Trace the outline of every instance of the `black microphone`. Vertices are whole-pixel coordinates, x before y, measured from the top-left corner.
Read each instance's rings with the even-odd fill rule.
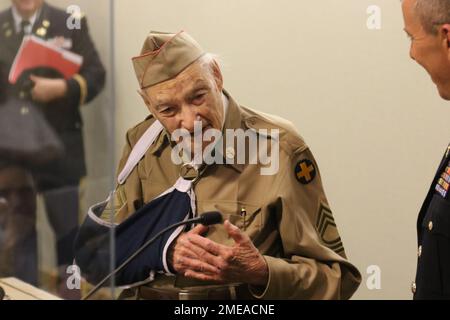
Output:
[[[203,214],[198,217],[179,222],[175,224],[169,226],[162,230],[152,238],[145,243],[138,249],[125,261],[121,265],[115,269],[102,280],[93,288],[88,292],[86,296],[80,300],[86,300],[99,290],[111,277],[115,275],[128,265],[132,260],[148,247],[152,243],[166,232],[179,226],[192,223],[199,223],[206,226],[217,224],[222,222],[222,216],[220,212],[214,211],[212,212],[207,212]]]
[[[222,216],[220,212],[215,211],[213,212],[208,212],[201,215],[197,218],[191,219],[193,220],[197,219],[196,223],[199,223],[206,226],[222,223]]]
[[[0,300],[4,300],[6,294],[3,288],[0,286]]]

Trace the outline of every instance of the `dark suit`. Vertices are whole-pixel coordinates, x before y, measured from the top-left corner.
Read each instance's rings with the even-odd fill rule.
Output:
[[[42,112],[63,143],[65,150],[64,155],[60,158],[44,165],[40,164],[34,168],[38,191],[43,193],[49,218],[58,239],[58,256],[59,264],[63,265],[72,262],[71,248],[78,221],[78,186],[81,178],[86,175],[86,168],[82,132],[82,120],[80,112],[80,106],[96,97],[105,84],[105,71],[89,33],[88,26],[85,18],[81,18],[81,28],[72,30],[67,27],[67,20],[71,17],[66,12],[44,3],[33,26],[32,34],[45,40],[52,39],[56,37],[64,37],[67,45],[66,49],[81,55],[83,59],[83,63],[78,74],[66,81],[68,90],[65,97],[46,104],[35,103]],[[12,9],[0,12],[0,67],[1,73],[0,83],[7,83],[8,73],[22,41],[22,35],[16,32]],[[32,82],[28,79],[31,73],[42,77],[53,78],[61,76],[53,70],[40,68],[26,72],[22,75],[16,85],[7,84],[2,93],[9,97],[17,97],[21,99],[31,101],[31,93]]]
[[[418,239],[418,262],[416,279],[412,286],[412,290],[414,294],[414,299],[450,299],[450,190],[449,186],[450,180],[450,144],[440,164],[424,203],[420,211],[417,223]]]

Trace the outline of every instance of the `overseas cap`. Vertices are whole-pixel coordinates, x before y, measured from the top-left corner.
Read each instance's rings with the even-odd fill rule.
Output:
[[[132,59],[136,75],[141,89],[147,88],[175,77],[190,65],[204,55],[205,53],[198,43],[188,34],[182,31],[177,34],[151,31],[145,41],[140,55]]]

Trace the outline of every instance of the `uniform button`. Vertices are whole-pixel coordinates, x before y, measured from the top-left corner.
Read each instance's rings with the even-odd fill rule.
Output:
[[[19,98],[21,99],[25,99],[26,95],[24,91],[20,91],[19,94]]]
[[[415,294],[417,289],[416,283],[414,282],[412,282],[411,289],[412,293]]]
[[[226,149],[226,157],[229,159],[234,159],[235,156],[235,152],[234,148],[230,147]]]
[[[433,228],[433,223],[431,220],[428,225],[428,229],[431,231]]]
[[[422,248],[421,244],[418,248],[418,257],[421,257],[422,252]]]

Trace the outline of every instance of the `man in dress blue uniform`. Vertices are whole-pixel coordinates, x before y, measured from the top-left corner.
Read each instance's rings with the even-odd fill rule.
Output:
[[[80,106],[92,100],[104,86],[105,78],[105,71],[89,33],[87,22],[82,15],[72,16],[64,11],[48,5],[42,0],[12,0],[12,6],[0,14],[0,70],[3,70],[0,83],[6,83],[9,70],[25,35],[32,35],[83,56],[83,62],[79,73],[67,80],[48,69],[34,69],[24,73],[15,85],[7,84],[6,96],[24,102],[24,106],[31,103],[39,108],[64,145],[64,155],[60,158],[35,168],[35,174],[38,191],[43,193],[50,222],[56,234],[57,244],[58,265],[63,266],[71,263],[73,258],[72,249],[73,238],[77,231],[79,194],[78,189],[80,181],[86,174]],[[67,21],[79,21],[79,28],[70,28]],[[26,109],[22,115],[27,116]]]
[[[412,291],[415,299],[450,299],[450,193],[449,189],[450,181],[450,144],[439,166],[423,205],[420,211],[417,223],[418,239],[418,261],[416,278],[412,285]],[[403,12],[405,24],[405,31],[411,39],[410,57],[423,66],[430,75],[438,90],[441,97],[446,100],[450,100],[450,0],[403,0]]]

